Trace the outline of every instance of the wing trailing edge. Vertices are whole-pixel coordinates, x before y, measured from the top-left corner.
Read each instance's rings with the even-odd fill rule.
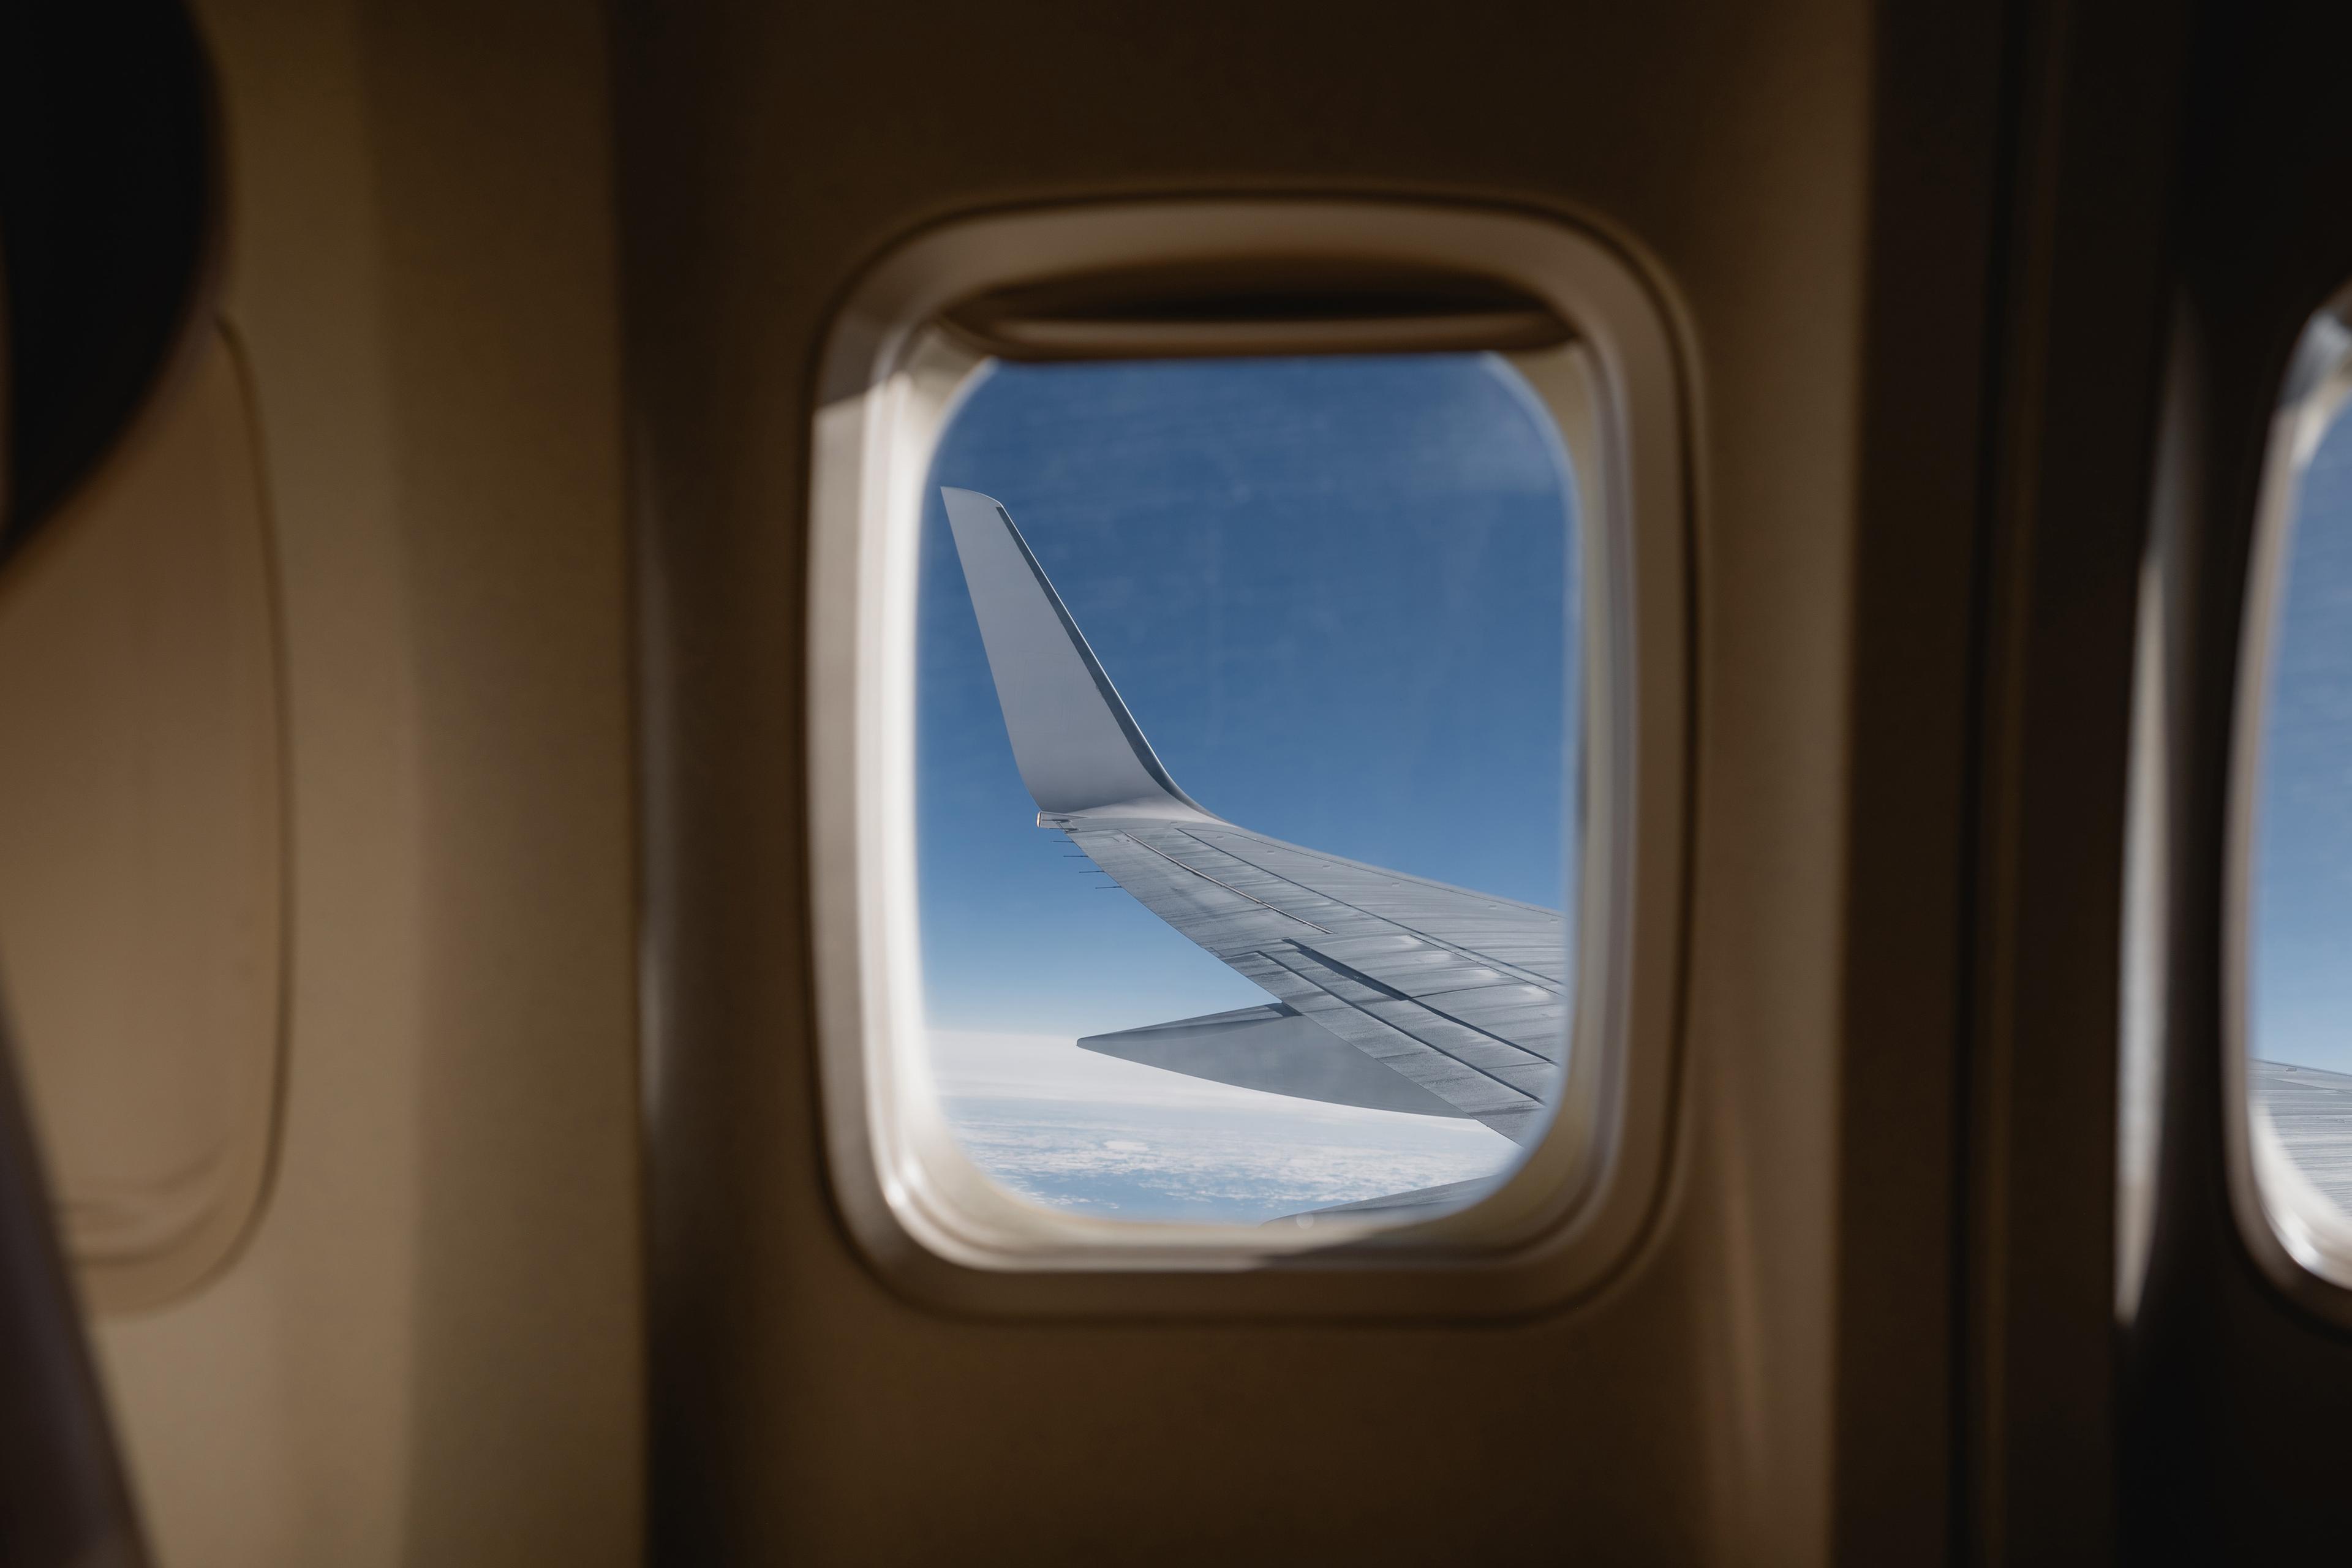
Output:
[[[1368,1055],[1287,1005],[1276,1003],[1079,1039],[1083,1049],[1189,1076],[1286,1096],[1370,1109],[1458,1118],[1467,1114]]]

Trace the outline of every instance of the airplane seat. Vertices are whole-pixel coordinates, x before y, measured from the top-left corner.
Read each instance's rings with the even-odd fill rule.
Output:
[[[0,516],[0,559],[13,553],[113,448],[190,340],[214,271],[218,201],[209,83],[201,47],[188,16],[173,0],[103,0],[67,6],[10,6],[0,22],[0,239],[6,269],[7,438],[5,512]]]

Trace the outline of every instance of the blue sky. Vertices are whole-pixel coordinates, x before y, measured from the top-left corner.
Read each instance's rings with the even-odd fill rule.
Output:
[[[1058,836],[1040,830],[1015,767],[937,487],[971,487],[1004,502],[1173,777],[1211,810],[1257,831],[1344,856],[1555,908],[1562,905],[1570,605],[1570,487],[1557,437],[1515,371],[1491,354],[998,366],[961,404],[934,459],[922,546],[918,693],[919,858],[928,1002],[936,1027],[1079,1035],[1262,1003],[1267,998],[1116,889]]]
[[[2284,576],[2257,805],[2252,940],[2251,1039],[2255,1056],[2352,1073],[2352,418],[2339,412],[2302,479]]]

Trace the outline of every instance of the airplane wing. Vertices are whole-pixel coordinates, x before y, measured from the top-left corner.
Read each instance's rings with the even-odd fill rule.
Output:
[[[1017,762],[1045,828],[1057,829],[1155,915],[1270,994],[1274,1005],[1082,1039],[1081,1047],[1203,1078],[1332,1102],[1469,1117],[1521,1143],[1538,1131],[1565,1055],[1567,1002],[1565,928],[1559,912],[1434,882],[1276,840],[1218,818],[1181,791],[1157,757],[1003,506],[977,491],[944,488],[943,497]]]

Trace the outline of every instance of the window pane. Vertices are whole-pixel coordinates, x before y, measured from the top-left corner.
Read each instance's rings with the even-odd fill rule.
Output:
[[[1559,433],[1519,367],[1491,353],[989,366],[961,399],[940,440],[928,491],[919,604],[918,790],[920,921],[933,1077],[947,1117],[972,1160],[1013,1193],[1052,1208],[1115,1218],[1257,1224],[1365,1202],[1378,1219],[1423,1219],[1490,1188],[1545,1124],[1567,1047],[1579,633],[1572,488]]]
[[[2274,621],[2253,830],[2248,999],[2249,1087],[2262,1145],[2284,1158],[2269,1181],[2294,1181],[2338,1210],[2352,1209],[2352,426],[2335,386],[2341,374],[2343,332],[2325,317],[2307,338],[2301,366],[2312,387],[2282,413],[2282,451],[2294,468],[2274,592]]]

